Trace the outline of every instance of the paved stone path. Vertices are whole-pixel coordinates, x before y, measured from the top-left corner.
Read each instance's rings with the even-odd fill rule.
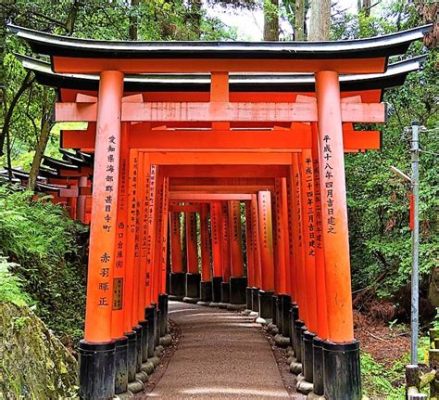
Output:
[[[154,389],[146,398],[175,399],[240,399],[244,400],[265,399],[290,399],[282,381],[273,353],[258,324],[254,323],[252,318],[218,309],[177,302],[169,302],[169,318],[175,321],[181,329],[180,343],[168,366],[166,371]]]

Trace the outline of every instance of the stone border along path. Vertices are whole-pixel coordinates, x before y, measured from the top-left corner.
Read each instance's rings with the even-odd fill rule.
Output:
[[[178,347],[168,365],[167,369],[151,393],[145,394],[136,398],[155,398],[175,400],[192,399],[250,399],[304,399],[305,397],[299,394],[290,396],[285,387],[270,345],[264,336],[260,325],[254,322],[254,318],[228,311],[185,303],[169,301],[169,318],[176,322],[181,330],[181,334]]]

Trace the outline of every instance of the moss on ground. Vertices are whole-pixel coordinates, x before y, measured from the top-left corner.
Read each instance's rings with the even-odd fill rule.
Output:
[[[10,400],[27,399],[43,400],[50,399],[77,399],[77,372],[78,368],[77,361],[36,315],[27,306],[20,306],[7,302],[0,302],[0,399]]]

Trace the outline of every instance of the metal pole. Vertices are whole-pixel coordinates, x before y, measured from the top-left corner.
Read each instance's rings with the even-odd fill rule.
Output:
[[[412,234],[412,266],[411,289],[411,329],[412,333],[411,338],[411,365],[418,365],[417,351],[418,345],[419,315],[419,219],[418,215],[419,205],[419,124],[413,121],[412,126],[411,159],[412,163],[412,182],[413,204],[413,212],[414,224]]]

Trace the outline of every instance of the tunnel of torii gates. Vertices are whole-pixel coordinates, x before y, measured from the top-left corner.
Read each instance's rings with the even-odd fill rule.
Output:
[[[168,329],[167,318],[168,296],[233,309],[248,309],[262,321],[278,326],[281,342],[292,347],[299,368],[315,394],[331,400],[361,399],[359,343],[354,339],[344,161],[344,153],[380,149],[380,131],[356,129],[356,124],[385,123],[387,107],[381,102],[384,89],[401,85],[409,72],[418,70],[422,57],[388,65],[388,57],[404,54],[411,42],[422,38],[429,26],[370,39],[336,42],[132,42],[99,41],[62,37],[9,25],[9,29],[29,44],[32,52],[50,57],[50,63],[19,55],[24,67],[33,71],[40,82],[57,88],[56,122],[87,122],[86,130],[62,131],[63,160],[45,159],[38,183],[39,190],[54,194],[54,201],[65,204],[73,217],[91,225],[84,341],[80,343],[80,396],[84,399],[108,399],[131,388]],[[12,171],[18,179],[27,179],[24,172]],[[198,257],[198,229],[200,233],[201,253]]]

